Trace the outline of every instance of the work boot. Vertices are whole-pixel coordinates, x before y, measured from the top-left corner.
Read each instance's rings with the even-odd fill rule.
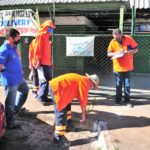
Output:
[[[60,146],[65,147],[69,147],[71,144],[63,134],[63,136],[55,135],[54,133],[53,144],[58,144]]]
[[[125,102],[125,105],[129,108],[131,108],[135,106],[130,102]]]
[[[6,128],[10,130],[21,129],[21,126],[18,124],[8,124],[7,123]]]
[[[19,110],[18,110],[16,106],[15,105],[15,110],[13,114],[15,116],[17,116],[26,111],[27,111],[25,107],[24,109],[24,107]]]
[[[48,106],[52,104],[52,99],[48,98],[47,98],[43,100],[38,99],[41,104],[45,106]]]

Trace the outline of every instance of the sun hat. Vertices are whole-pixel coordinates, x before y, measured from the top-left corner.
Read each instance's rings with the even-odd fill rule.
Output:
[[[95,74],[91,75],[90,75],[86,73],[86,76],[90,78],[94,83],[97,89],[99,84],[100,83],[100,79],[99,79],[98,75]]]

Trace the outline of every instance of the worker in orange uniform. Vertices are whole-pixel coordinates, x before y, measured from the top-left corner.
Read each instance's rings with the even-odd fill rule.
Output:
[[[39,95],[36,94],[38,94],[39,86],[39,81],[37,68],[35,68],[35,67],[37,63],[37,59],[35,54],[36,50],[35,52],[36,46],[35,48],[36,43],[35,45],[36,39],[33,39],[30,44],[29,47],[29,68],[31,71],[29,79],[33,81],[33,86],[32,93],[34,94],[35,98]]]
[[[50,39],[53,32],[53,31],[56,27],[52,21],[50,20],[46,20],[41,26],[41,27],[38,32],[37,36],[35,38],[35,52],[34,59],[36,60],[35,67],[36,68],[40,69],[44,72],[43,73],[45,80],[40,80],[40,77],[39,79],[40,85],[38,93],[37,99],[44,104],[51,102],[51,99],[48,98],[48,93],[49,89],[48,81],[50,81],[52,77],[51,78],[52,66],[51,49],[51,43],[49,39]]]
[[[88,92],[90,88],[98,89],[99,79],[99,78],[96,74],[92,75],[85,74],[87,75],[85,76],[73,73],[68,73],[70,74],[65,74],[57,77],[49,81],[50,89],[50,91],[52,98],[54,106],[55,116],[55,126],[54,141],[52,141],[56,144],[58,144],[64,147],[68,147],[70,144],[70,142],[66,139],[64,135],[66,130],[67,119],[70,120],[71,118],[71,109],[70,105],[73,100],[73,99],[77,98],[79,100],[82,111],[81,123],[82,122],[84,122],[86,117],[86,108],[88,101]],[[68,115],[68,119],[67,117]]]
[[[114,39],[112,39],[109,45],[108,50],[108,54],[107,52],[108,57],[112,57],[113,65],[113,70],[115,75],[116,83],[116,103],[120,105],[122,104],[122,85],[124,82],[124,96],[125,100],[124,101],[125,105],[130,106],[128,107],[133,107],[133,105],[130,101],[130,74],[133,69],[133,58],[134,54],[138,52],[138,46],[134,39],[131,37],[127,35],[123,35],[120,29],[119,30],[118,28],[113,30],[113,35]]]

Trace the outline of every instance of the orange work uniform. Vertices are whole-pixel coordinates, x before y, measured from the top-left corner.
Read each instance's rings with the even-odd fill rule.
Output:
[[[70,103],[72,102],[74,98],[77,98],[79,101],[82,109],[87,107],[88,92],[90,88],[90,80],[88,77],[73,73],[69,73],[55,78],[50,81],[49,82],[50,88],[52,92],[51,93],[52,99],[53,99],[55,115],[55,135],[59,136],[63,136],[65,134],[66,128],[66,124],[71,118],[71,109],[68,107],[71,107]]]
[[[77,98],[79,100],[81,107],[82,108],[86,108],[87,104],[88,92],[90,88],[90,81],[88,77],[73,73],[69,73],[55,78],[50,81],[49,83],[54,95],[54,97],[58,111],[60,111],[65,108],[66,108],[67,105],[71,103],[74,98]]]
[[[127,35],[124,35],[122,39],[121,43],[120,43],[114,39],[112,39],[109,45],[108,50],[110,52],[117,52],[121,50],[119,49],[123,49],[125,51],[133,50],[133,49],[137,48],[137,44],[133,38]],[[124,56],[119,58],[113,59],[113,68],[114,72],[123,72],[132,71],[133,69],[133,53],[129,53],[131,54],[124,55]]]
[[[37,39],[33,39],[29,46],[29,61],[33,67],[34,66],[38,63],[37,62],[36,49],[37,49],[36,46],[36,42],[35,44],[36,40]]]

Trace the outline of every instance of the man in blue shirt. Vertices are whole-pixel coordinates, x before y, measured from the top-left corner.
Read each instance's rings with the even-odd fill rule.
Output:
[[[6,34],[6,40],[0,48],[0,66],[1,78],[1,82],[4,88],[6,95],[5,108],[6,118],[7,128],[10,129],[15,129],[19,127],[20,126],[16,124],[15,119],[14,117],[15,113],[19,112],[22,106],[25,102],[27,98],[29,90],[29,89],[23,77],[23,74],[21,62],[19,56],[16,45],[19,43],[20,39],[20,34],[17,30],[13,29],[9,29],[7,33]]]

